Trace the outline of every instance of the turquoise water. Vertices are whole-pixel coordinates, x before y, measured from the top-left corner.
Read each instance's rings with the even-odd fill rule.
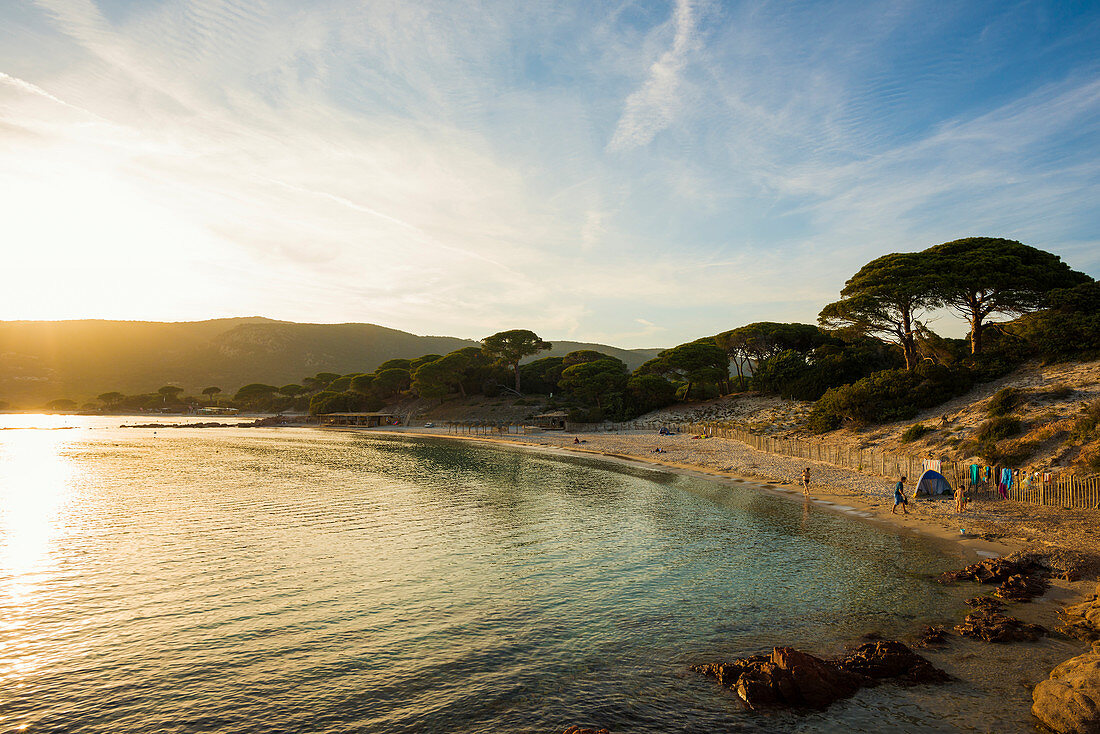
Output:
[[[300,429],[119,430],[117,420],[81,419],[77,430],[0,430],[0,730],[35,732],[557,732],[572,724],[601,725],[621,732],[822,730],[878,731],[893,715],[902,730],[953,730],[931,713],[922,721],[923,692],[875,689],[823,714],[766,716],[745,712],[728,693],[686,666],[789,644],[827,653],[869,631],[902,635],[956,607],[962,592],[929,582],[927,576],[958,564],[925,541],[734,485],[583,459],[435,439],[395,438]]]

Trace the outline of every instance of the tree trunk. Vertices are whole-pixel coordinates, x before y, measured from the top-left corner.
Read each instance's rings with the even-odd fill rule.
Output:
[[[971,354],[977,354],[981,352],[982,344],[983,317],[982,308],[985,294],[983,290],[979,292],[973,292],[968,296],[967,303],[969,307],[970,313],[971,332],[970,336],[971,350]]]
[[[519,363],[517,362],[512,366],[514,367],[515,381],[515,389],[517,393],[521,393],[520,375],[519,368]]]
[[[902,343],[903,353],[907,370],[912,370],[914,366],[915,356],[915,345],[912,331],[911,316],[908,311],[904,311],[902,315]]]

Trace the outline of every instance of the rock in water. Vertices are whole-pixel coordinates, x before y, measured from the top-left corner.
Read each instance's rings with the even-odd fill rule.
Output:
[[[994,594],[999,597],[1009,601],[1020,602],[1029,602],[1032,598],[1043,595],[1049,587],[1049,583],[1046,578],[1040,575],[1028,576],[1021,574],[1013,574],[1002,582]]]
[[[1014,575],[1033,576],[1044,576],[1050,572],[1034,558],[1025,556],[1014,559],[1002,558],[988,559],[968,566],[960,570],[943,573],[936,579],[942,583],[967,580],[985,584],[989,583],[1001,584]]]
[[[861,687],[875,684],[880,679],[895,678],[908,683],[945,681],[949,677],[900,642],[878,641],[864,644],[839,661],[828,661],[789,647],[775,648],[770,656],[756,655],[733,662],[692,666],[693,670],[716,678],[724,686],[733,689],[748,707],[755,709],[783,707],[826,708],[837,700],[851,696]]]
[[[599,729],[583,728],[576,726],[569,726],[562,734],[610,734],[610,730],[603,728]]]
[[[966,617],[963,622],[955,627],[955,631],[964,636],[989,642],[999,643],[1019,641],[1034,641],[1046,633],[1045,629],[1038,625],[1027,623],[999,612],[987,609],[978,608]]]
[[[778,676],[781,691],[787,695],[792,691],[785,687],[784,673],[789,676],[793,689],[801,699],[800,705],[816,708],[825,708],[835,701],[853,695],[863,684],[859,677],[842,670],[837,666],[809,654],[787,647],[773,649],[772,661],[781,672]]]
[[[980,611],[993,612],[999,612],[1004,610],[1007,606],[1001,600],[986,596],[984,597],[976,597],[966,600],[966,604]]]
[[[1034,689],[1032,713],[1048,728],[1061,734],[1100,734],[1100,653],[1095,645],[1093,651],[1070,659],[1057,666],[1051,673],[1049,679],[1040,682]]]
[[[854,674],[877,680],[888,678],[895,679],[902,683],[909,684],[944,682],[950,680],[950,676],[900,642],[892,641],[882,641],[863,644],[836,663],[840,668]]]
[[[936,646],[945,644],[950,633],[943,627],[927,625],[918,633],[916,645],[920,647]]]

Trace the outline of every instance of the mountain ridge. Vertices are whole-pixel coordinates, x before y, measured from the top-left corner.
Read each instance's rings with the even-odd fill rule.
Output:
[[[228,393],[251,381],[283,385],[323,371],[340,373],[369,372],[387,359],[416,357],[432,353],[444,354],[463,347],[477,345],[477,341],[447,336],[423,336],[370,323],[313,324],[251,316],[177,322],[135,321],[98,319],[55,321],[0,321],[0,399],[16,407],[35,407],[51,399],[66,398],[83,402],[109,390],[131,394],[151,392],[168,383],[182,387],[189,393],[197,393],[205,386],[218,386]],[[622,359],[631,369],[656,355],[659,349],[622,349],[606,345],[570,341],[552,342],[554,348],[537,356],[559,356],[578,349],[594,349]]]

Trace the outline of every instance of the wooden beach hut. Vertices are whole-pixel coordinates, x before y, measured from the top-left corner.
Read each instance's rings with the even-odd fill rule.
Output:
[[[532,424],[545,430],[565,430],[568,415],[567,411],[562,410],[545,413],[532,417]]]
[[[376,427],[384,425],[394,425],[399,418],[396,414],[373,412],[346,412],[344,413],[330,413],[321,415],[321,425],[326,426]]]

